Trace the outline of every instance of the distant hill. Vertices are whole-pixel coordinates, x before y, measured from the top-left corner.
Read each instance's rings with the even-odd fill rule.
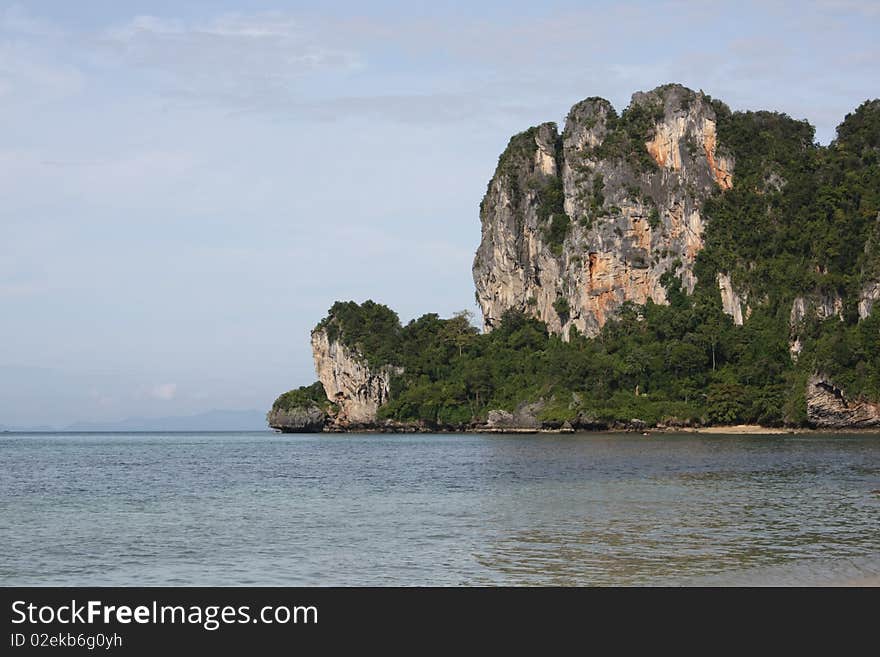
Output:
[[[15,426],[0,425],[0,432],[19,432],[23,431],[34,432],[51,431],[55,430],[53,427],[45,426],[25,427]]]
[[[155,418],[129,418],[115,422],[101,423],[79,422],[66,427],[66,431],[247,431],[268,430],[265,413],[254,410],[214,410],[195,415]]]
[[[255,410],[213,410],[196,415],[153,418],[130,418],[113,422],[78,422],[60,429],[49,427],[10,427],[0,426],[0,431],[171,431],[255,431],[268,430],[265,413]]]

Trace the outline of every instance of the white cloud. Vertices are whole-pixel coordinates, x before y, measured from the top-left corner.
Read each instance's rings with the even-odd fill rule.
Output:
[[[176,383],[166,383],[162,384],[159,384],[153,387],[150,393],[153,398],[165,401],[171,400],[175,397],[178,387]]]
[[[59,45],[64,40],[64,32],[52,24],[31,16],[19,4],[0,10],[0,98],[3,102],[4,109],[13,104],[31,105],[65,98],[80,92],[84,85],[84,75],[69,59]]]
[[[89,398],[93,400],[99,407],[111,407],[115,402],[115,398],[98,390],[93,389],[88,392]]]
[[[12,33],[21,35],[42,36],[58,36],[64,33],[58,27],[31,15],[20,5],[14,5],[0,11],[0,32]]]
[[[880,4],[875,0],[819,0],[818,7],[833,14],[853,14],[870,18],[880,16]]]
[[[36,294],[44,290],[46,287],[30,282],[12,282],[0,281],[0,298],[7,297],[11,297],[28,296]]]
[[[104,64],[144,70],[163,95],[180,100],[210,102],[240,108],[258,107],[277,98],[296,99],[305,95],[297,85],[302,76],[318,72],[352,70],[360,65],[359,55],[344,48],[336,48],[320,42],[311,30],[289,15],[275,12],[252,15],[226,14],[205,22],[193,23],[150,16],[138,16],[127,23],[105,30],[96,41],[109,57]]]
[[[0,97],[6,105],[10,103],[39,103],[59,100],[81,92],[85,83],[84,74],[76,67],[58,60],[50,51],[26,42],[14,40],[0,40]]]

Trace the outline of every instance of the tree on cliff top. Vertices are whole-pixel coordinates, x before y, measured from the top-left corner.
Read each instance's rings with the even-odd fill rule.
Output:
[[[331,342],[339,340],[344,344],[360,353],[371,367],[379,367],[390,364],[396,365],[400,364],[401,323],[397,314],[385,305],[368,300],[360,305],[353,301],[334,303],[327,315],[317,326],[315,330],[325,330]]]
[[[273,404],[272,411],[288,411],[301,408],[307,408],[316,406],[325,411],[331,406],[331,402],[327,399],[325,391],[321,382],[316,382],[309,386],[304,386],[284,393],[277,398]]]

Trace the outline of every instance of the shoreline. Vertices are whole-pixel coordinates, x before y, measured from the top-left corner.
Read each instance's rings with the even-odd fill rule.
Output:
[[[681,434],[724,435],[794,435],[853,434],[880,435],[880,428],[780,427],[767,427],[759,425],[737,424],[739,425],[717,425],[698,427],[653,427],[633,428],[619,427],[597,428],[580,428],[562,427],[558,428],[526,427],[474,427],[462,428],[410,426],[354,426],[346,428],[334,427],[311,433],[335,434],[402,434],[431,433],[438,434],[541,435],[604,434],[641,434],[647,437],[656,434],[666,435]],[[287,432],[274,430],[278,433],[310,433],[308,432]]]
[[[737,425],[724,425],[701,427],[689,427],[654,429],[660,433],[686,433],[711,434],[754,435],[775,435],[817,432],[821,429],[801,428],[769,427],[764,427],[760,425],[753,425],[739,424]]]

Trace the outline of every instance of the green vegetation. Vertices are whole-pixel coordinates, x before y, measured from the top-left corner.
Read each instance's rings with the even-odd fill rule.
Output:
[[[806,122],[792,120],[785,115],[762,112],[731,113],[724,105],[714,102],[718,120],[719,141],[736,153],[735,188],[708,201],[705,210],[712,223],[703,259],[706,269],[730,272],[737,287],[749,289],[755,296],[769,296],[771,301],[789,303],[793,296],[818,290],[838,294],[849,302],[848,314],[854,313],[862,271],[877,257],[864,249],[872,232],[877,230],[880,201],[880,167],[876,142],[880,129],[880,102],[864,103],[840,125],[838,139],[827,149],[813,144],[813,128]]]
[[[664,117],[663,103],[658,99],[639,103],[633,103],[618,116],[613,110],[608,114],[607,125],[609,132],[601,144],[593,150],[592,156],[598,159],[626,159],[637,172],[649,172],[657,170],[657,165],[645,148],[644,143],[652,137],[655,124]]]
[[[785,416],[784,401],[797,373],[788,368],[787,335],[771,318],[756,317],[744,327],[734,327],[715,297],[701,297],[696,301],[682,292],[671,277],[670,305],[626,306],[619,319],[609,323],[595,340],[573,333],[569,342],[549,333],[543,323],[510,310],[492,332],[481,336],[463,314],[444,320],[430,313],[400,328],[399,362],[405,371],[393,380],[391,401],[380,410],[381,417],[437,425],[462,425],[484,417],[493,408],[512,410],[523,401],[545,400],[542,420],[560,423],[580,416],[581,421],[602,425],[628,422],[635,417],[651,425],[660,422],[760,422],[773,425],[801,419]]]
[[[880,336],[875,318],[859,322],[857,308],[859,293],[866,280],[875,280],[880,269],[880,251],[875,247],[880,228],[880,101],[865,102],[839,126],[837,139],[828,147],[815,145],[813,127],[782,114],[763,112],[733,113],[721,103],[713,102],[718,119],[719,142],[731,150],[736,159],[734,188],[707,201],[704,210],[709,222],[705,247],[698,258],[695,272],[701,281],[712,281],[720,271],[729,272],[736,288],[761,301],[761,313],[777,323],[781,335],[785,335],[792,302],[796,296],[839,298],[843,300],[842,322],[835,318],[821,322],[811,314],[799,334],[805,346],[797,365],[786,364],[803,378],[809,370],[830,373],[851,395],[879,398]]]
[[[563,324],[568,321],[570,314],[570,305],[566,297],[559,296],[553,304],[553,308],[559,316]]]
[[[371,367],[379,367],[388,364],[398,364],[401,341],[401,331],[399,318],[396,313],[386,306],[369,300],[360,305],[354,302],[336,302],[331,308],[327,317],[318,324],[316,329],[325,329],[331,342],[339,340],[360,353]]]
[[[523,180],[520,175],[524,163],[533,159],[538,147],[536,140],[540,127],[534,127],[512,137],[507,147],[500,157],[496,175],[503,177],[507,186],[511,191],[514,204],[523,202],[523,187],[534,192],[536,197],[536,209],[545,242],[554,254],[561,255],[563,243],[569,232],[572,219],[565,213],[563,184],[559,176],[545,175],[537,171]],[[555,147],[558,154],[561,148],[561,137],[557,137]],[[481,204],[481,214],[486,208]],[[555,124],[550,125],[555,131]]]
[[[299,408],[307,408],[313,406],[317,406],[323,410],[326,411],[333,406],[327,398],[323,387],[320,382],[316,382],[309,386],[304,386],[284,393],[277,398],[273,404],[272,411],[287,411]]]
[[[513,196],[514,203],[519,203],[522,195],[518,173],[521,162],[532,158],[537,150],[537,144],[535,140],[538,128],[532,127],[527,130],[513,136],[499,158],[498,167],[498,173],[505,177],[509,188]],[[484,205],[488,192],[481,203],[480,210],[481,214],[485,211]]]
[[[605,199],[604,194],[604,179],[601,173],[596,173],[592,179],[590,201],[586,217],[584,217],[581,223],[585,225],[589,225],[598,218],[607,214],[607,212],[604,208]]]
[[[874,400],[880,400],[880,312],[875,312],[866,319],[858,322],[842,322],[834,319],[823,322],[813,321],[802,338],[805,344],[800,360],[827,374],[852,397],[864,397]]]
[[[536,191],[538,199],[537,210],[537,216],[543,227],[543,235],[552,252],[557,255],[562,254],[562,245],[569,231],[571,220],[564,210],[564,196],[562,180],[556,176],[541,177],[531,182]]]

